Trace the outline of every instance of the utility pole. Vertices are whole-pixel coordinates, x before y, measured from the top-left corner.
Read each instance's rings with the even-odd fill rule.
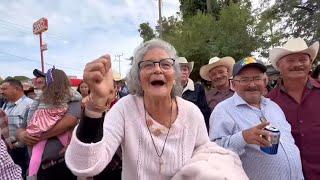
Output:
[[[123,53],[120,54],[116,54],[115,57],[115,61],[118,61],[119,63],[119,68],[118,66],[119,70],[119,73],[122,78],[121,73],[121,61],[120,57],[123,56]]]
[[[163,36],[162,33],[162,28],[163,30],[162,23],[162,17],[161,12],[162,0],[158,0],[159,12],[159,35],[161,40]]]
[[[42,18],[40,19],[33,24],[33,32],[35,35],[39,35],[40,39],[40,47],[41,63],[41,71],[44,72],[44,62],[43,51],[47,50],[47,45],[45,44],[43,44],[42,38],[42,34],[43,32],[48,30],[48,20],[46,18]]]

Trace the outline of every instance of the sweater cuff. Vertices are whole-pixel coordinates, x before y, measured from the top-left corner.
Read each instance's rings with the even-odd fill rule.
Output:
[[[105,167],[107,158],[107,154],[105,151],[104,145],[105,145],[103,140],[100,141],[96,143],[84,143],[78,139],[76,134],[78,127],[78,125],[74,130],[71,141],[66,151],[65,158],[66,163],[68,167],[75,175],[80,176],[87,177],[94,176],[100,173]]]
[[[84,143],[95,143],[101,141],[101,140],[103,136],[103,128],[104,116],[103,116],[99,118],[91,118],[87,116],[84,114],[80,122],[76,131],[76,135],[79,140]]]

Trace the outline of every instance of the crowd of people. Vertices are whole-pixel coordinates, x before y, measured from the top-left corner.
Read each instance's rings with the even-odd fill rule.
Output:
[[[84,69],[83,80],[76,88],[72,88],[64,71],[53,67],[45,73],[35,69],[32,90],[25,91],[20,81],[13,79],[6,79],[1,83],[0,110],[0,179],[78,179],[171,179],[175,180],[192,179],[241,179],[265,180],[269,179],[308,180],[320,180],[320,123],[316,109],[320,106],[320,66],[313,68],[314,62],[318,54],[319,42],[315,42],[309,47],[302,38],[294,38],[289,40],[280,47],[270,50],[269,59],[274,69],[280,72],[280,76],[275,80],[268,77],[266,65],[260,60],[251,56],[236,60],[232,57],[212,57],[206,65],[200,68],[199,74],[202,79],[211,83],[211,87],[205,87],[200,81],[194,81],[190,78],[195,62],[190,62],[184,57],[178,57],[175,48],[169,43],[159,39],[154,39],[144,42],[135,49],[131,68],[126,78],[122,78],[119,73],[111,70],[110,55],[105,55],[88,63]]]

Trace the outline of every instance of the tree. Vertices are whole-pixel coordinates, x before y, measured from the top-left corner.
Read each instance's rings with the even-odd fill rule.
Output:
[[[233,1],[212,1],[213,3],[212,13],[216,15],[204,13],[201,11],[193,15],[194,9],[187,13],[185,8],[180,10],[189,16],[184,16],[182,21],[175,17],[163,18],[163,39],[171,43],[176,49],[179,56],[184,56],[190,61],[194,61],[195,63],[194,69],[191,78],[195,80],[200,80],[199,71],[200,67],[208,63],[208,60],[212,57],[217,56],[221,57],[226,56],[231,56],[238,60],[249,55],[253,51],[257,48],[258,42],[255,38],[253,29],[254,27],[254,19],[251,14],[251,5],[248,1],[244,1],[241,3],[233,3]],[[195,3],[196,1],[188,0],[183,3]],[[145,37],[144,40],[149,40],[140,33],[141,37]],[[185,6],[187,4],[181,4],[181,6]]]
[[[183,19],[196,15],[198,13],[202,13],[209,14],[213,16],[217,19],[219,19],[220,11],[223,8],[228,6],[233,3],[240,3],[245,2],[245,3],[249,0],[180,0],[180,10],[183,16]]]
[[[259,15],[258,23],[256,28],[257,32],[257,37],[260,42],[262,55],[267,56],[268,50],[270,47],[279,45],[283,43],[284,39],[295,37],[300,37],[306,40],[308,44],[315,41],[319,40],[320,36],[320,0],[293,1],[277,0],[274,4],[270,4],[269,0],[265,0],[261,3],[261,7],[265,10],[259,9],[261,12]]]
[[[155,35],[154,30],[150,27],[149,23],[144,23],[140,24],[140,25],[138,30],[140,34],[140,38],[141,36],[145,42],[146,41],[150,40],[155,37]]]
[[[29,80],[31,79],[25,76],[15,76],[13,77],[9,76],[5,78],[5,80],[10,79],[15,79],[20,81]]]
[[[182,22],[181,20],[178,20],[178,18],[174,16],[171,16],[167,18],[165,17],[162,18],[162,28],[163,39],[170,39],[170,36],[175,36],[176,34],[181,32]],[[157,33],[160,34],[159,29],[157,29]]]
[[[255,28],[255,38],[257,41],[259,45],[257,46],[260,47],[256,50],[261,54],[262,57],[268,57],[269,49],[274,46],[280,45],[280,40],[284,38],[284,34],[282,30],[276,26],[281,20],[281,16],[280,18],[277,13],[278,9],[274,7],[266,10],[259,14],[258,15],[256,20],[255,21],[254,30]]]
[[[207,10],[206,4],[207,4],[206,0],[180,0],[180,10],[182,14],[183,19],[194,16],[195,15],[198,13],[205,13]]]
[[[167,38],[166,40],[173,44],[177,50],[180,56],[184,56],[190,61],[194,61],[195,63],[194,69],[193,71],[192,78],[196,80],[200,78],[198,73],[201,66],[207,63],[212,53],[212,49],[210,44],[213,40],[213,35],[212,33],[215,26],[214,23],[214,19],[212,16],[200,13],[189,18],[184,20],[180,31],[173,36],[169,36],[172,38]]]
[[[258,47],[258,43],[255,39],[253,29],[254,18],[252,17],[251,13],[250,5],[248,6],[247,4],[243,5],[234,3],[231,3],[230,5],[222,9],[220,13],[221,13],[219,21],[217,21],[217,25],[215,29],[214,28],[215,34],[213,45],[213,49],[219,57],[226,56],[231,56],[238,60],[244,57],[248,56]]]

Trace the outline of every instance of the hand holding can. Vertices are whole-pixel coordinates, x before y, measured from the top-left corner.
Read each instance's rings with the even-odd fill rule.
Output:
[[[260,147],[261,150],[266,153],[272,155],[277,154],[278,147],[280,140],[280,132],[277,128],[270,126],[268,126],[263,129],[269,132],[269,136],[262,136],[262,138],[263,138],[271,143],[271,146],[267,147]]]

